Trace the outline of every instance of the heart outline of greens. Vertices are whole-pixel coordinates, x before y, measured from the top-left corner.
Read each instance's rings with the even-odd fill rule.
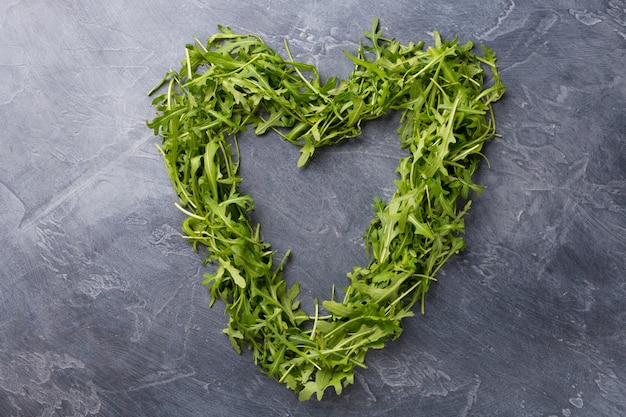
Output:
[[[237,353],[247,347],[260,370],[299,394],[299,400],[307,400],[315,394],[320,401],[327,388],[332,386],[337,394],[354,381],[354,368],[365,368],[364,357],[369,348],[379,349],[402,333],[402,320],[413,315],[412,308],[419,302],[423,314],[425,295],[438,270],[453,255],[463,249],[464,216],[471,206],[470,193],[479,194],[483,187],[473,183],[471,178],[482,158],[482,144],[497,134],[492,106],[504,93],[492,50],[482,46],[482,57],[474,53],[472,41],[459,46],[458,39],[442,41],[438,33],[434,32],[434,45],[424,48],[424,42],[404,44],[382,36],[377,19],[373,21],[370,32],[363,32],[370,45],[360,45],[355,56],[345,52],[355,67],[347,80],[329,79],[323,84],[314,65],[294,61],[286,43],[286,60],[255,35],[234,33],[230,28],[219,26],[219,31],[204,43],[187,44],[180,71],[169,71],[150,93],[167,89],[152,100],[158,115],[147,125],[163,138],[159,149],[180,202],[175,204],[187,215],[181,228],[196,251],[202,245],[208,252],[205,262],[216,264],[215,272],[205,275],[212,303],[221,298],[229,318],[225,331]],[[253,226],[248,214],[254,207],[252,196],[240,193],[238,134],[251,125],[259,136],[273,129],[286,141],[301,147],[298,167],[303,166],[317,147],[332,145],[360,134],[362,121],[375,119],[393,110],[401,111],[400,145],[410,153],[399,160],[395,193],[387,203],[374,198],[375,216],[363,237],[370,260],[366,267],[353,267],[342,300],[331,299],[315,304],[315,314],[308,314],[300,308],[298,282],[288,288],[283,278],[283,265],[289,253],[275,266],[271,246],[262,240],[259,225]],[[483,64],[491,71],[491,86],[485,88]]]

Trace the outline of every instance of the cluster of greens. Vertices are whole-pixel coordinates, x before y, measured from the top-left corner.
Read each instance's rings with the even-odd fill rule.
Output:
[[[434,45],[426,48],[423,42],[405,45],[393,39],[383,38],[376,19],[366,37],[372,45],[361,45],[355,55],[345,54],[355,65],[347,80],[330,79],[323,83],[314,66],[294,61],[285,43],[288,59],[284,59],[257,36],[236,34],[224,27],[204,44],[187,45],[181,70],[169,72],[151,93],[163,88],[153,102],[158,114],[147,125],[164,139],[160,149],[186,219],[181,227],[196,250],[202,244],[209,251],[206,261],[215,263],[215,273],[205,275],[213,302],[220,298],[230,319],[225,331],[237,352],[249,347],[260,370],[298,393],[302,401],[315,394],[319,400],[330,385],[339,393],[354,380],[354,367],[365,367],[364,356],[369,348],[379,348],[402,333],[402,319],[413,315],[412,308],[418,302],[424,309],[424,296],[439,269],[454,254],[463,249],[463,217],[470,207],[470,192],[480,192],[482,188],[471,181],[484,143],[496,134],[491,104],[506,91],[497,73],[494,52],[484,47],[482,57],[472,52],[473,44],[444,41],[434,32]],[[400,145],[408,151],[397,167],[397,190],[388,202],[374,200],[375,216],[365,234],[365,245],[371,260],[367,266],[353,268],[342,299],[326,300],[309,315],[298,306],[299,284],[288,287],[283,278],[284,258],[276,265],[269,244],[262,240],[259,226],[251,224],[248,213],[254,208],[252,196],[240,193],[239,156],[236,135],[251,126],[258,136],[272,129],[285,140],[302,148],[298,166],[305,164],[317,147],[331,145],[360,134],[363,121],[377,118],[391,110],[401,111]],[[491,70],[491,85],[485,88],[483,64]]]

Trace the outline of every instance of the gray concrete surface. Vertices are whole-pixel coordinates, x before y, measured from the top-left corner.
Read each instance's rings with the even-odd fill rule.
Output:
[[[4,0],[0,12],[0,416],[451,416],[616,417],[626,415],[626,77],[626,3],[622,1],[341,1],[300,2],[272,0],[238,1]],[[299,403],[293,393],[258,372],[248,354],[236,355],[221,331],[226,322],[220,302],[210,310],[201,274],[211,270],[180,236],[181,214],[174,206],[175,197],[154,144],[160,142],[144,124],[154,114],[146,93],[170,68],[178,68],[186,43],[211,36],[222,23],[239,32],[257,33],[280,52],[286,37],[297,59],[316,64],[324,76],[346,76],[352,67],[341,50],[353,51],[376,15],[386,34],[404,41],[431,40],[430,32],[486,44],[497,52],[507,95],[494,107],[501,136],[488,144],[477,181],[488,187],[466,219],[466,251],[450,260],[427,298],[425,315],[406,320],[404,334],[385,349],[367,354],[367,366],[341,396],[327,395],[322,402]],[[362,138],[317,153],[308,168],[296,169],[298,150],[272,136],[241,139],[243,187],[256,198],[255,220],[261,221],[265,238],[281,253],[291,247],[293,255],[287,269],[287,281],[302,281],[304,302],[329,296],[332,283],[343,287],[347,270],[366,261],[360,239],[371,215],[370,204],[374,196],[388,197],[393,191],[394,170],[400,153],[395,134],[395,115],[367,125]]]

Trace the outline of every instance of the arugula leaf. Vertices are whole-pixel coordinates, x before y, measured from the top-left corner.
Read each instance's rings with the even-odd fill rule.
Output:
[[[194,249],[207,248],[206,263],[216,263],[215,273],[203,275],[213,303],[220,298],[229,317],[225,332],[237,353],[248,347],[260,370],[299,394],[300,399],[321,398],[330,386],[338,393],[354,381],[354,368],[365,367],[364,360],[367,349],[379,349],[402,333],[402,320],[413,315],[412,308],[418,303],[423,314],[426,294],[440,269],[449,258],[463,249],[464,215],[468,212],[473,194],[477,195],[485,188],[472,182],[472,176],[480,163],[482,146],[497,133],[492,106],[506,91],[497,71],[495,52],[484,47],[482,56],[472,53],[472,41],[460,46],[457,39],[445,41],[434,31],[434,45],[424,49],[424,42],[404,44],[383,37],[376,18],[365,36],[370,45],[361,44],[355,54],[345,53],[355,66],[347,80],[328,79],[324,84],[314,66],[294,61],[285,42],[286,60],[255,35],[236,34],[228,27],[219,26],[220,31],[203,43],[187,44],[180,71],[169,71],[150,93],[167,88],[152,100],[158,114],[146,125],[164,140],[159,148],[179,201],[177,205],[187,216],[181,227]],[[387,203],[377,198],[373,202],[374,218],[365,232],[365,248],[370,257],[369,265],[352,268],[342,300],[324,300],[312,316],[300,308],[298,283],[288,289],[282,274],[288,254],[275,266],[271,246],[262,240],[259,226],[251,224],[249,213],[254,207],[254,198],[239,191],[239,150],[235,135],[251,125],[258,136],[273,129],[285,141],[301,147],[298,166],[304,166],[318,147],[329,146],[360,134],[363,121],[372,120],[392,110],[401,111],[399,138],[408,155],[399,160],[395,193]],[[485,65],[491,72],[490,86],[484,87]]]

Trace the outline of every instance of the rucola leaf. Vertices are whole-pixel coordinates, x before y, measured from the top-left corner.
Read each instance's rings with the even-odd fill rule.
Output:
[[[260,370],[299,394],[299,399],[321,398],[330,386],[338,393],[354,381],[354,368],[363,367],[366,350],[379,348],[402,333],[402,320],[413,315],[411,310],[418,302],[423,313],[425,296],[438,271],[451,256],[463,249],[464,216],[470,207],[471,190],[477,194],[484,188],[471,182],[485,142],[496,134],[492,106],[504,93],[492,50],[483,47],[483,57],[472,52],[473,43],[443,40],[435,31],[433,45],[424,50],[424,42],[404,44],[383,37],[376,18],[365,36],[371,43],[347,55],[355,67],[347,80],[322,82],[314,66],[294,61],[286,44],[286,60],[255,35],[239,35],[224,26],[206,42],[187,46],[180,71],[170,71],[150,94],[165,86],[168,90],[152,100],[158,114],[147,125],[164,140],[159,148],[178,198],[180,209],[188,216],[181,227],[196,251],[202,244],[207,250],[206,262],[216,263],[215,273],[204,275],[213,303],[220,298],[230,319],[224,332],[237,352],[248,346]],[[288,288],[282,277],[285,259],[275,266],[271,248],[263,240],[258,226],[253,226],[247,213],[255,207],[252,197],[239,192],[239,151],[234,135],[252,125],[258,135],[274,130],[286,141],[302,148],[298,166],[304,166],[318,147],[332,145],[360,134],[362,121],[375,119],[392,109],[400,112],[399,141],[409,154],[399,160],[396,192],[387,203],[376,198],[373,205],[375,216],[365,233],[365,247],[371,258],[367,266],[353,268],[342,299],[325,300],[313,315],[300,309],[298,284]],[[491,71],[490,86],[485,88],[483,64]]]

